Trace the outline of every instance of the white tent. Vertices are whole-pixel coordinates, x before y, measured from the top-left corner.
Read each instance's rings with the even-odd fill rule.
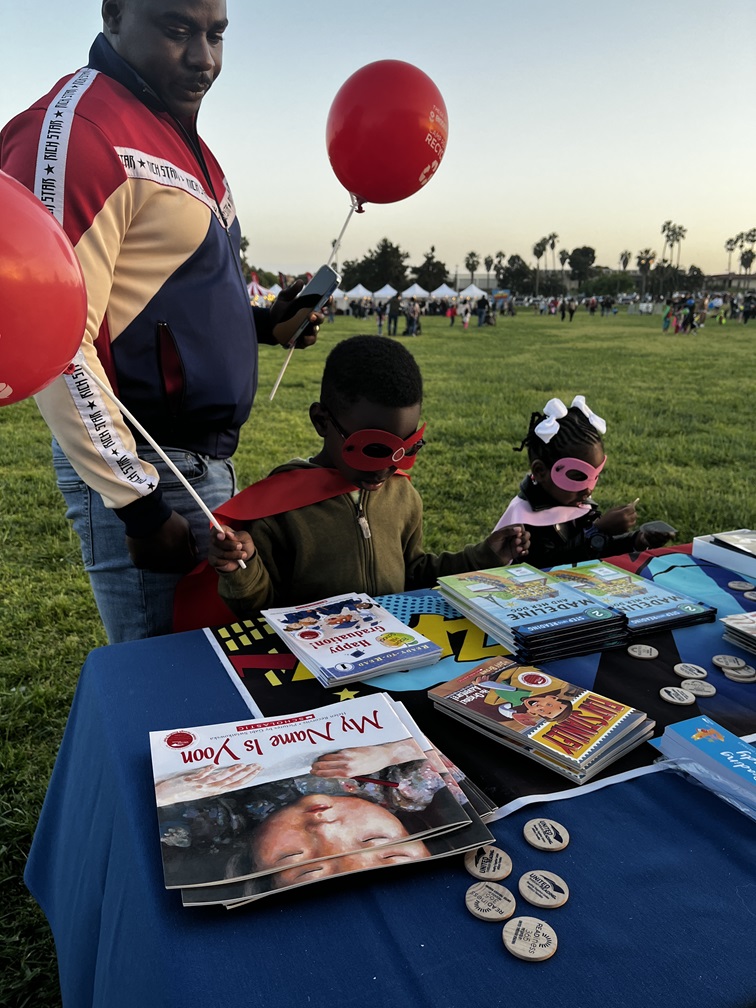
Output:
[[[456,291],[447,284],[445,283],[431,292],[431,296],[435,298],[448,298],[452,297],[454,298],[458,297],[457,291]]]
[[[459,298],[478,298],[483,296],[486,292],[473,283],[469,285],[463,290],[459,292]]]
[[[421,287],[418,283],[414,283],[402,292],[402,297],[426,297],[430,296],[428,291]]]
[[[350,298],[358,298],[371,297],[372,293],[368,290],[360,283],[346,293],[346,296]]]
[[[388,283],[373,293],[373,298],[391,298],[397,293],[396,289]]]
[[[276,297],[281,293],[282,287],[278,283],[274,283],[270,288],[268,292]]]

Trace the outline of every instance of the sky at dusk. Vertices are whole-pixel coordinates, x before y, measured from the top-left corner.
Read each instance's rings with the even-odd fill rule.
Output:
[[[680,264],[718,273],[727,269],[726,239],[756,226],[754,95],[756,91],[756,2],[732,0],[717,6],[698,0],[524,2],[481,0],[473,6],[441,0],[386,0],[378,5],[351,0],[258,5],[250,0],[229,0],[223,72],[203,103],[198,126],[227,173],[249,247],[248,260],[263,269],[293,273],[314,269],[326,260],[350,209],[349,197],[332,172],[325,146],[326,121],[333,98],[346,79],[364,64],[383,59],[401,59],[422,69],[440,89],[448,111],[449,135],[445,156],[435,176],[422,191],[396,204],[366,204],[365,213],[350,218],[339,259],[360,259],[385,236],[409,254],[408,266],[419,265],[431,245],[450,272],[466,282],[465,255],[519,254],[533,265],[532,247],[544,234],[558,233],[557,247],[594,246],[597,264],[615,267],[622,250],[662,249],[661,223],[669,219],[687,228]],[[90,43],[102,24],[96,0],[11,5],[5,0],[5,86],[0,94],[0,125],[48,90],[58,78],[86,63]]]

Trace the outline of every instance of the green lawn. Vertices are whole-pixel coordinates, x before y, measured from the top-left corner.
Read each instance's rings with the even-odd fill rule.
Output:
[[[745,395],[751,386],[755,324],[708,325],[694,337],[662,335],[659,318],[624,314],[605,318],[578,313],[573,323],[523,310],[493,327],[450,327],[446,318],[424,319],[422,336],[406,340],[424,372],[427,443],[412,476],[425,501],[426,547],[432,550],[453,549],[487,534],[516,490],[527,460],[511,450],[526,434],[530,413],[556,394],[568,402],[579,392],[607,422],[607,465],[595,495],[605,508],[639,498],[641,519],[664,518],[679,529],[679,542],[708,531],[754,525],[753,465],[756,434]],[[105,641],[80,563],[78,544],[66,525],[49,463],[49,436],[33,402],[0,408],[0,570],[2,577],[1,629],[0,846],[3,891],[0,942],[0,1004],[7,1006],[58,1006],[53,947],[44,918],[24,889],[21,875],[81,665],[88,651]],[[375,333],[375,320],[340,319],[324,327],[317,347],[295,354],[274,402],[267,397],[285,355],[268,347],[261,351],[260,394],[236,459],[241,484],[259,479],[280,461],[314,452],[317,443],[306,410],[317,396],[324,355],[337,340],[359,332]]]

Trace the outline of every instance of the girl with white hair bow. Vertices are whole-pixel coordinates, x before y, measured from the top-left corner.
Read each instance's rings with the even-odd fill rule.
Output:
[[[529,564],[542,568],[631,552],[664,545],[675,533],[656,531],[646,525],[634,530],[637,522],[636,501],[601,512],[591,496],[607,461],[602,436],[606,430],[606,422],[589,408],[583,395],[576,395],[568,409],[558,397],[549,400],[542,411],[531,414],[528,433],[516,450],[528,449],[530,471],[523,480],[519,490],[497,524],[496,529],[514,523],[524,525],[530,532]]]

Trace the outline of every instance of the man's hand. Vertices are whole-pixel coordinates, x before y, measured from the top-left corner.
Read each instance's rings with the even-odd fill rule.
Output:
[[[524,561],[530,547],[530,534],[522,525],[510,525],[496,530],[485,540],[489,546],[496,554],[501,564],[506,565]]]
[[[283,319],[292,302],[304,287],[303,281],[299,280],[280,293],[270,310],[273,324],[273,335],[276,342],[285,347],[290,347],[292,338],[303,321],[307,320],[312,324],[297,338],[296,347],[300,349],[314,344],[317,339],[319,325],[325,318],[324,314],[303,308],[292,317],[284,320]]]
[[[125,537],[131,559],[135,567],[159,573],[184,573],[193,568],[198,562],[198,549],[189,522],[174,510],[160,528],[151,535],[143,538]]]

